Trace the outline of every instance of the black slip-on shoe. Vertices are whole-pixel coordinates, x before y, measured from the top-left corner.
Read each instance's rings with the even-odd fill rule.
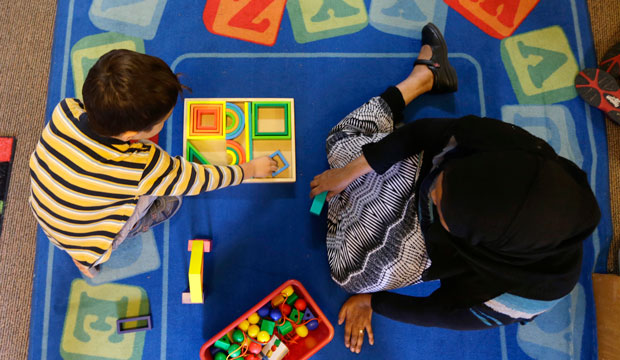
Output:
[[[455,70],[450,64],[448,58],[448,52],[447,45],[443,36],[438,28],[432,23],[428,23],[422,30],[422,45],[429,45],[432,50],[432,56],[430,60],[420,59],[416,59],[413,65],[426,65],[432,72],[434,76],[433,88],[430,92],[436,94],[454,92],[458,90],[458,78]]]

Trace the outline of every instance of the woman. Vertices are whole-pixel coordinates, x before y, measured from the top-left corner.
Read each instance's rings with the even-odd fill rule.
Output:
[[[482,329],[530,320],[550,308],[573,289],[580,275],[583,242],[594,230],[600,218],[600,210],[583,172],[575,164],[557,155],[549,145],[520,128],[497,120],[468,116],[458,119],[422,119],[393,130],[394,120],[401,119],[405,106],[424,92],[441,93],[457,91],[456,73],[448,61],[446,44],[439,30],[431,23],[422,30],[422,48],[410,76],[357,109],[332,129],[327,139],[328,160],[332,169],[315,177],[311,184],[311,197],[327,190],[329,203],[327,246],[332,278],[349,292],[358,293],[346,301],[339,314],[339,324],[345,323],[345,344],[352,352],[360,352],[366,330],[371,344],[373,340],[371,322],[372,312],[412,324],[465,330]],[[410,297],[384,291],[436,279],[441,281],[441,287],[428,297]]]

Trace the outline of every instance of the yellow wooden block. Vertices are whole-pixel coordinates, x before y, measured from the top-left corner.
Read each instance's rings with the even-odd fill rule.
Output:
[[[188,275],[189,279],[190,299],[192,303],[201,303],[203,300],[203,273],[204,251],[204,246],[202,241],[194,240],[192,245],[189,270]]]

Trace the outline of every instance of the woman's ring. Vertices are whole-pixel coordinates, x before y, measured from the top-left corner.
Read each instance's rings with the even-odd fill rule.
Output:
[[[360,332],[358,333],[363,334],[364,332],[364,330],[362,329],[358,331]]]

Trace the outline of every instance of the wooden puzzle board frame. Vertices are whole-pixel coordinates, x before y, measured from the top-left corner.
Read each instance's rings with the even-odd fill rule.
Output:
[[[245,163],[256,157],[273,155],[279,149],[290,166],[274,177],[267,178],[245,179],[245,183],[287,183],[296,181],[295,125],[294,104],[294,98],[186,98],[184,102],[183,133],[183,156],[190,161],[188,150],[188,143],[192,145],[204,159],[208,160],[210,164],[219,165],[228,165],[231,158],[241,151],[227,150],[227,144],[233,147],[239,146],[245,153]],[[190,133],[192,125],[192,105],[222,106],[219,104],[224,104],[222,123],[224,131],[224,136],[219,135],[194,135]],[[280,136],[276,134],[266,134],[262,136],[253,137],[254,124],[252,119],[255,114],[252,113],[257,106],[273,107],[282,104],[284,115],[288,114],[288,119],[284,118],[284,128],[288,130],[288,136]],[[231,103],[238,106],[244,115],[244,128],[233,140],[237,144],[232,144],[225,138],[228,122],[226,115],[227,105]],[[279,168],[284,164],[277,156],[273,158],[278,162]],[[248,147],[252,151],[247,151]],[[273,114],[277,112],[269,112]]]

